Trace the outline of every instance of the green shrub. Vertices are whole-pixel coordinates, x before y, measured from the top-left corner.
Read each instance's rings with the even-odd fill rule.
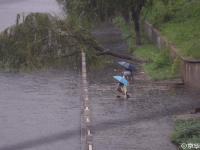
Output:
[[[173,62],[169,55],[168,50],[160,50],[151,44],[146,44],[141,47],[136,49],[133,54],[138,58],[144,61],[146,61],[146,64],[144,65],[144,69],[147,74],[154,80],[161,80],[175,78],[178,76],[179,70],[176,68],[178,64],[174,64],[179,62]]]
[[[154,3],[151,9],[152,10],[146,9],[144,12],[143,16],[145,16],[145,19],[149,20],[153,25],[160,29],[161,32],[172,42],[180,49],[180,54],[188,58],[200,59],[200,40],[199,42],[200,36],[200,1],[198,0],[178,0],[174,1],[170,1],[166,3],[163,3],[163,1],[154,1]]]
[[[143,44],[142,46],[137,48],[135,45],[135,41],[134,37],[135,37],[133,25],[133,23],[129,23],[128,25],[122,17],[116,17],[114,20],[114,22],[121,30],[123,34],[124,40],[125,38],[127,42],[129,47],[129,51],[133,53],[133,55],[137,57],[137,58],[147,62],[144,67],[146,73],[154,80],[160,80],[169,79],[177,77],[178,69],[175,67],[177,67],[170,58],[168,50],[162,49],[164,50],[160,50],[154,46],[155,45],[148,43],[150,42],[145,39],[143,39]]]
[[[172,142],[179,146],[183,143],[187,143],[185,144],[191,143],[195,144],[196,143],[200,143],[200,120],[191,119],[192,120],[179,120],[175,122],[175,130],[173,134],[172,135]]]
[[[160,68],[167,66],[169,66],[171,64],[171,60],[168,53],[164,50],[165,51],[162,51],[156,55],[155,54],[155,59],[153,61],[155,69]]]
[[[101,63],[101,59],[97,57],[95,51],[90,45],[94,40],[90,33],[86,30],[83,30],[79,25],[75,25],[74,22],[70,22],[70,20],[59,20],[55,17],[53,17],[48,14],[36,13],[32,13],[26,17],[24,22],[20,24],[6,30],[0,34],[0,68],[7,70],[32,70],[52,67],[56,64],[56,68],[59,64],[64,66],[70,63],[71,66],[79,66],[80,57],[79,55],[82,48],[86,49],[89,65],[97,65]],[[68,55],[75,53],[76,54],[68,58]]]
[[[177,57],[178,58],[174,59],[171,69],[172,74],[175,75],[180,75],[181,67],[181,59]]]

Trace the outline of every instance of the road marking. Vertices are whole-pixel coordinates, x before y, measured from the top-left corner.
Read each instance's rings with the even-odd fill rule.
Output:
[[[86,107],[85,110],[88,111],[89,111],[89,107]]]
[[[85,101],[88,101],[89,99],[87,95],[86,94]]]
[[[88,128],[88,135],[91,135],[91,132]]]
[[[86,119],[86,123],[87,121],[89,124],[90,120],[88,116]]]
[[[90,117],[89,115],[90,111],[89,104],[90,103],[88,95],[89,91],[88,90],[87,73],[86,62],[86,55],[83,50],[82,53],[82,85],[81,89],[82,87],[82,92],[84,104],[85,105],[84,110],[85,110],[83,116],[84,118],[82,119],[86,121],[83,123],[87,124],[91,123]],[[92,142],[92,136],[90,127],[89,127],[83,131],[86,132],[80,136],[84,136],[85,137],[82,137],[86,140],[85,143],[86,141],[84,148],[82,146],[82,150],[92,150],[93,148],[92,143],[88,143],[89,141]],[[90,138],[88,139],[85,135],[89,136]]]
[[[89,144],[89,150],[92,150],[93,149],[91,144]]]

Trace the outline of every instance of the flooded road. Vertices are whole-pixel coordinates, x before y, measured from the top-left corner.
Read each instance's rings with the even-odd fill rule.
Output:
[[[57,2],[56,0],[0,0],[0,31],[1,31],[10,26],[16,23],[16,15],[19,13],[23,13],[27,14],[33,12],[39,12],[50,13],[54,15],[60,16],[64,15],[64,14],[61,8]]]
[[[53,71],[48,71],[28,74],[22,73],[18,74],[6,73],[0,73],[0,150],[61,150],[65,149],[76,150],[80,149],[80,102],[79,75],[75,72],[51,70]]]
[[[93,144],[96,150],[177,150],[176,146],[171,143],[170,137],[174,129],[174,125],[173,116],[194,110],[195,107],[200,106],[200,93],[197,91],[190,91],[183,87],[176,88],[165,83],[158,83],[149,80],[148,76],[144,74],[143,70],[137,62],[131,62],[139,66],[134,77],[134,82],[130,82],[128,88],[128,92],[130,95],[130,99],[117,98],[116,95],[117,82],[113,78],[114,75],[120,75],[113,71],[115,68],[119,68],[116,62],[120,60],[116,58],[109,58],[114,62],[108,66],[104,67],[101,71],[97,70],[91,71],[93,73],[89,73],[89,96],[91,100],[93,127]],[[127,53],[125,45],[119,30],[111,24],[103,24],[98,27],[94,33],[98,41],[103,44],[104,47],[122,53]]]
[[[81,148],[80,133],[81,126],[80,119],[81,110],[79,80],[79,73],[71,70],[52,70],[48,71],[44,71],[28,73],[6,73],[0,72],[0,150],[61,150],[65,149],[74,150],[78,150]],[[62,9],[56,1],[57,0],[0,0],[0,31],[14,24],[16,20],[16,16],[18,13],[26,15],[32,12],[40,12],[49,13],[61,17],[64,15]]]

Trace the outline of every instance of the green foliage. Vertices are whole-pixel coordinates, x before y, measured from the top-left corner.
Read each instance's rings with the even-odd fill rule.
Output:
[[[138,48],[134,51],[134,55],[141,60],[148,62],[153,62],[154,60],[154,59],[158,53],[160,53],[159,49],[157,49],[154,45],[150,44],[146,44],[142,46],[143,47]]]
[[[180,74],[181,68],[181,59],[177,57],[178,58],[174,59],[171,69],[172,74],[175,75]]]
[[[156,1],[154,0],[153,4],[150,10],[149,8],[145,9],[143,13],[145,17],[147,17],[150,22],[152,22],[156,27],[159,24],[167,22],[173,19],[174,17],[175,12],[176,14],[177,9],[174,4],[174,3],[178,3],[179,5],[180,1],[181,0],[175,1],[165,1],[167,2],[160,0],[161,1]]]
[[[122,16],[117,16],[119,17],[115,17],[113,20],[113,23],[118,27],[121,29],[122,33],[123,39],[125,39],[128,45],[130,53],[131,52],[133,52],[136,46],[135,43],[135,36],[134,27],[133,29],[134,25],[132,21],[130,23],[126,23],[126,22]]]
[[[169,55],[168,51],[166,50],[160,50],[151,44],[147,43],[146,44],[139,48],[138,48],[134,51],[134,55],[141,60],[145,61],[146,63],[144,66],[145,72],[154,80],[160,80],[176,78],[177,77],[179,72],[178,60],[173,62]]]
[[[172,79],[176,77],[177,76],[173,76],[172,72],[171,74],[171,66],[167,66],[160,68],[155,69],[155,64],[153,63],[149,63],[151,64],[146,64],[144,67],[145,72],[149,75],[152,80],[161,80]]]
[[[154,4],[150,12],[148,9],[148,13],[144,12],[146,18],[158,28],[160,29],[162,33],[166,36],[174,43],[175,43],[180,50],[180,54],[181,54],[186,57],[190,58],[199,59],[200,57],[200,39],[200,6],[200,1],[198,0],[178,0],[174,1],[169,1],[168,3],[164,3],[161,1],[154,1]]]
[[[136,11],[138,13],[143,7],[148,5],[148,4],[152,3],[152,0],[125,0],[127,1],[121,0],[67,0],[65,5],[68,15],[76,16],[79,19],[83,21],[86,20],[88,20],[94,23],[97,21],[104,21],[110,19],[119,15],[125,16],[130,14],[129,13],[133,10]]]
[[[87,49],[85,50],[86,54],[87,68],[90,70],[98,70],[102,68],[111,63],[110,61],[110,57],[108,56],[101,57],[97,56],[95,52],[94,51],[90,49]]]
[[[71,66],[75,66],[79,65],[80,58],[79,53],[83,47],[87,50],[89,58],[93,58],[93,60],[99,61],[94,51],[94,48],[89,45],[92,44],[96,44],[89,32],[72,23],[73,22],[59,20],[47,14],[34,13],[27,16],[24,22],[20,24],[6,30],[0,34],[0,67],[7,70],[22,70],[27,69],[31,70],[36,69],[40,69],[46,67],[58,66],[58,62],[61,65],[66,65],[69,61]],[[75,55],[71,56],[70,54],[74,53]],[[72,57],[67,57],[69,55]]]
[[[127,24],[123,18],[124,17],[116,17],[114,20],[114,22],[121,30],[123,34],[124,39],[127,41],[129,47],[129,51],[133,53],[133,55],[134,55],[141,60],[148,62],[146,63],[144,67],[145,70],[150,76],[153,80],[158,80],[169,79],[177,77],[177,76],[179,72],[178,66],[178,62],[177,61],[173,62],[171,59],[167,50],[160,50],[154,46],[144,39],[143,38],[144,44],[142,47],[137,48],[134,41],[135,40],[134,31],[133,27],[134,27],[132,23]]]
[[[154,61],[153,59],[154,64],[154,68],[156,69],[161,68],[167,66],[168,66],[172,63],[168,53],[167,53],[165,49],[164,51],[162,51],[156,55],[155,56]]]
[[[198,119],[193,119],[189,120],[179,120],[175,122],[175,130],[173,134],[172,135],[172,143],[173,141],[176,145],[180,146],[180,144],[185,143],[191,143],[195,144],[196,143],[200,143],[200,120]],[[188,150],[187,148],[186,150]]]
[[[153,0],[67,0],[65,5],[67,12],[68,16],[70,16],[77,19],[79,23],[82,27],[85,27],[85,22],[90,22],[91,24],[95,24],[100,22],[109,21],[118,16],[123,16],[126,20],[128,23],[130,20],[134,21],[135,27],[134,29],[136,34],[136,38],[135,38],[137,45],[141,45],[141,39],[140,34],[141,30],[140,23],[140,17],[143,7],[146,7],[151,4]]]
[[[145,61],[147,62],[144,66],[145,72],[154,80],[160,80],[169,79],[177,77],[177,69],[175,73],[175,71],[174,64],[171,59],[169,55],[167,50],[162,50],[162,51],[158,49],[154,46],[150,44],[145,44],[145,45],[139,48],[138,48],[134,51],[134,55],[140,59]]]

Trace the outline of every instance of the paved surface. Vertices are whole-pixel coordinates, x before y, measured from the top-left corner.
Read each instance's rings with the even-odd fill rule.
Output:
[[[158,84],[150,82],[140,68],[135,77],[135,82],[131,84],[128,90],[131,96],[128,100],[120,99],[116,98],[115,87],[116,89],[116,84],[112,77],[112,76],[117,74],[112,70],[118,66],[111,65],[100,71],[94,71],[89,75],[90,82],[90,86],[89,90],[90,94],[93,113],[93,121],[94,133],[93,137],[94,141],[94,148],[97,150],[154,150],[175,150],[176,148],[170,141],[170,136],[173,130],[174,125],[173,124],[172,117],[174,114],[178,114],[186,112],[200,105],[200,93],[188,91],[187,89],[181,88],[173,88],[166,84]],[[120,32],[110,24],[105,24],[99,27],[94,33],[96,37],[105,47],[122,52],[126,47],[120,36]],[[119,44],[120,40],[121,44]],[[116,46],[120,45],[120,47]]]
[[[80,111],[81,105],[80,101],[79,80],[80,77],[75,72],[59,71],[52,71],[28,74],[22,74],[0,73],[0,150],[62,150],[66,149],[73,150],[79,150],[81,146],[80,143]]]

